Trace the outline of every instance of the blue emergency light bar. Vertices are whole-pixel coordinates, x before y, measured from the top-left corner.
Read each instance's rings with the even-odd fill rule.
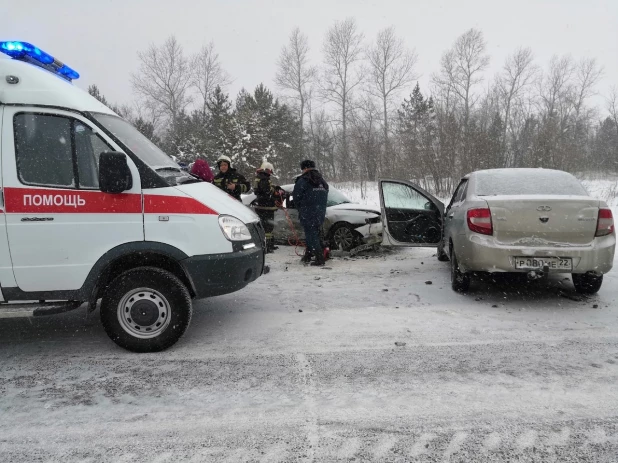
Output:
[[[28,62],[43,68],[60,76],[69,81],[79,78],[79,74],[68,66],[56,59],[52,56],[38,48],[28,43],[19,41],[0,41],[0,52],[1,52],[15,59]]]

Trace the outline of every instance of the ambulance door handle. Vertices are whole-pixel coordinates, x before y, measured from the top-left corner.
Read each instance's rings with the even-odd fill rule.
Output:
[[[52,217],[25,217],[20,220],[23,222],[45,222],[52,221],[55,219]]]

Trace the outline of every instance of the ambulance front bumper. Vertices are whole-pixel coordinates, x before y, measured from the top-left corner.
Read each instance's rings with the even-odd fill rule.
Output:
[[[265,243],[264,232],[259,222],[255,224],[248,224],[253,239],[251,243],[234,243],[234,252],[207,255],[193,256],[183,260],[182,264],[191,283],[195,298],[199,299],[231,293],[243,288],[263,274],[268,272],[268,267],[265,268]]]

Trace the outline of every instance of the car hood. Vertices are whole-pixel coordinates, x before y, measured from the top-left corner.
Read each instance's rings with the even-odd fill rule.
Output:
[[[210,183],[204,182],[188,184],[174,187],[205,205],[216,211],[220,214],[233,216],[239,219],[245,223],[253,223],[259,220],[258,216],[254,212],[254,211]]]
[[[333,210],[346,211],[352,211],[371,212],[377,214],[381,214],[380,208],[373,206],[354,203],[346,203],[332,206],[327,209]]]

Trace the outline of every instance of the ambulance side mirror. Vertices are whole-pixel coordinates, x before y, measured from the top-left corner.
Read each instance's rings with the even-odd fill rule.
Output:
[[[131,172],[127,163],[127,158],[125,154],[120,152],[102,152],[99,158],[99,187],[102,192],[116,194],[121,193],[132,188],[132,177]]]

